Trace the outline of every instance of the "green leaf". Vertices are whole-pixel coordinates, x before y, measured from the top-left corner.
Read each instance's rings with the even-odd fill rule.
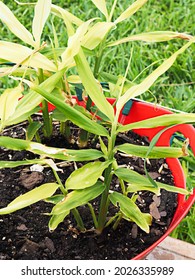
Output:
[[[82,81],[82,83],[87,92],[87,93],[98,108],[102,113],[104,113],[112,122],[114,119],[114,110],[110,103],[108,102],[103,94],[101,87],[101,86],[95,79],[89,65],[83,52],[82,48],[79,53],[75,56],[75,60],[80,77]]]
[[[116,24],[125,20],[129,18],[130,17],[140,9],[148,0],[138,0],[136,1],[131,5],[115,20],[115,24]]]
[[[0,209],[0,215],[8,214],[18,210],[26,207],[37,202],[46,198],[52,196],[59,187],[59,185],[55,183],[48,183],[40,186],[18,197],[11,202],[7,207]]]
[[[10,9],[1,1],[0,2],[0,19],[4,22],[2,23],[6,24],[9,29],[13,34],[19,38],[24,42],[34,47],[36,47],[36,45],[32,35],[18,20],[14,15]]]
[[[132,184],[128,184],[127,191],[127,193],[136,193],[142,191],[146,191],[151,192],[157,195],[158,197],[161,193],[160,192],[160,188],[158,187],[159,188],[154,188],[154,186],[141,185],[134,183]]]
[[[75,124],[87,131],[92,133],[95,134],[103,136],[108,136],[108,133],[106,129],[101,125],[92,120],[91,120],[77,110],[72,107],[64,102],[60,99],[51,95],[39,86],[33,86],[33,88],[32,89],[41,95],[48,101],[52,103],[52,104],[56,106],[56,108],[66,115],[67,119],[71,121]]]
[[[181,39],[188,40],[192,39],[192,36],[187,34],[183,33],[168,31],[156,31],[152,32],[144,33],[128,36],[130,37],[123,38],[107,44],[107,47],[118,46],[116,45],[122,44],[128,42],[135,41],[154,42],[162,42],[180,38]]]
[[[151,223],[151,219],[149,223],[148,218],[143,214],[138,207],[131,199],[126,196],[122,194],[117,192],[114,192],[109,195],[109,197],[110,201],[117,207],[119,204],[120,210],[127,218],[136,223],[141,229],[147,233],[149,233],[149,226]]]
[[[50,231],[54,231],[58,226],[61,222],[63,222],[67,215],[68,216],[70,212],[71,211],[68,211],[64,212],[58,215],[52,215],[52,216],[49,221],[49,229]]]
[[[75,190],[69,193],[65,198],[65,199],[54,206],[51,213],[53,215],[58,215],[65,212],[70,211],[70,210],[75,208],[86,204],[90,201],[97,197],[104,191],[105,187],[103,183],[99,182],[96,183],[96,184],[88,188],[80,190]]]
[[[191,124],[195,123],[195,114],[193,113],[182,113],[178,114],[167,114],[152,118],[147,119],[142,121],[132,123],[127,125],[121,126],[119,126],[118,131],[119,132],[123,132],[134,129],[147,128],[162,127],[166,126],[166,127],[180,124],[184,124],[186,123]]]
[[[28,140],[32,140],[34,137],[36,133],[42,126],[43,125],[39,122],[33,122],[31,123],[30,123],[26,131],[26,139]]]
[[[64,195],[58,194],[60,195],[56,195],[46,198],[44,201],[48,203],[56,204],[64,199]]]
[[[63,122],[67,121],[67,119],[64,113],[63,113],[57,109],[55,109],[52,114],[52,118],[59,121]]]
[[[125,181],[133,184],[147,186],[151,186],[151,184],[147,179],[147,178],[132,170],[127,168],[118,168],[114,173],[117,177]]]
[[[182,148],[164,147],[153,147],[151,151],[148,154],[149,147],[145,146],[141,146],[130,144],[123,144],[118,146],[115,148],[119,151],[130,155],[139,157],[152,159],[153,158],[178,158],[184,156],[185,156],[182,150]]]
[[[51,8],[51,0],[38,0],[35,6],[35,12],[33,20],[32,30],[34,38],[35,38],[36,46],[38,49],[40,46],[40,41],[42,32],[47,19],[50,14]]]
[[[122,108],[128,100],[132,99],[132,98],[142,94],[146,92],[160,76],[166,72],[173,64],[177,58],[177,56],[183,53],[191,44],[195,42],[195,38],[194,38],[191,40],[181,48],[177,51],[170,57],[167,59],[156,69],[139,84],[137,85],[132,86],[129,90],[127,90],[125,94],[119,98],[119,99],[116,105],[117,111],[118,112],[120,112]]]
[[[146,190],[158,194],[156,195],[160,195],[160,189],[164,189],[170,191],[187,195],[188,193],[189,192],[185,189],[173,186],[168,185],[163,183],[157,182],[156,181],[157,187],[158,188],[154,187],[154,186],[152,182],[150,182],[148,178],[143,176],[132,170],[127,168],[119,168],[114,172],[117,177],[125,181],[126,182],[130,183],[128,187],[128,192],[134,192]]]
[[[9,137],[4,136],[0,136],[0,146],[4,147],[8,149],[17,150],[26,150],[42,156],[58,159],[70,161],[81,161],[94,160],[100,158],[104,156],[101,151],[100,151],[93,149],[72,150],[49,147],[42,144],[36,142],[32,142],[25,140],[17,139]]]
[[[24,140],[22,140],[18,139],[5,136],[0,136],[0,146],[3,147],[8,148],[6,149],[21,150],[27,150],[29,147],[29,143],[31,142]]]
[[[98,9],[104,14],[107,19],[108,19],[108,13],[106,5],[106,1],[104,0],[91,0]]]
[[[132,170],[128,168],[120,168],[115,171],[115,175],[119,178],[126,182],[132,183],[129,185],[128,192],[136,192],[139,190],[145,190],[150,191],[157,194],[158,195],[160,195],[160,189],[158,186],[157,182],[154,182],[156,183],[155,186],[153,182],[151,182],[149,178],[143,176]]]
[[[178,187],[165,184],[157,182],[158,187],[160,187],[162,189],[167,190],[167,191],[181,194],[185,195],[189,195],[189,191],[186,190],[186,189]]]
[[[40,164],[43,165],[45,164],[45,161],[41,159],[33,159],[35,160],[30,160],[14,161],[0,161],[0,169],[7,168],[14,168],[19,166],[28,165]]]
[[[109,166],[110,162],[102,162],[98,161],[96,162],[92,162],[87,164],[71,173],[71,174],[66,181],[65,185],[67,189],[84,189],[89,187],[95,184],[99,178],[102,174],[105,169]]]

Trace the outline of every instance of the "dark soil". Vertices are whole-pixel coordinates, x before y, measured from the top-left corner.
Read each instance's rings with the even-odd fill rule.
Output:
[[[83,206],[78,209],[85,223],[87,231],[84,233],[80,233],[77,228],[74,220],[71,215],[53,232],[49,232],[48,228],[49,216],[44,214],[51,212],[52,205],[44,202],[39,202],[26,208],[9,215],[0,216],[0,259],[4,260],[15,259],[29,259],[48,260],[67,259],[71,260],[90,259],[131,259],[144,250],[161,237],[166,231],[173,217],[177,204],[177,195],[166,191],[162,191],[161,196],[158,197],[152,193],[144,191],[139,193],[137,202],[142,212],[150,212],[153,217],[153,222],[148,235],[134,224],[123,220],[115,231],[110,227],[106,228],[101,235],[97,235],[93,230],[93,225],[90,218],[91,217],[87,206]],[[43,172],[30,171],[28,166],[11,169],[4,169],[0,170],[0,208],[4,207],[18,196],[44,183],[48,182],[55,181],[52,171],[46,167]],[[154,179],[169,184],[173,184],[173,178],[164,160],[151,160],[147,165],[150,175]],[[29,152],[22,151],[20,152],[7,150],[0,147],[0,160],[12,160],[32,159],[36,156]],[[118,164],[126,164],[139,173],[144,174],[143,161],[141,158],[133,157],[128,157],[118,154],[117,157]],[[118,142],[123,143],[128,142],[140,145],[148,145],[148,140],[132,133],[119,135]],[[57,138],[56,135],[46,144],[64,148],[67,144],[66,140],[61,136]],[[17,137],[24,138],[24,128],[18,127],[3,133],[12,137]],[[59,174],[63,182],[74,169],[74,165],[70,163],[70,167],[63,167],[64,173]],[[115,177],[112,183],[112,189],[119,189],[119,183]],[[92,202],[96,209],[98,209],[99,200],[96,200]],[[110,216],[116,210],[111,207],[109,211]],[[77,163],[78,167],[82,166],[82,163]]]

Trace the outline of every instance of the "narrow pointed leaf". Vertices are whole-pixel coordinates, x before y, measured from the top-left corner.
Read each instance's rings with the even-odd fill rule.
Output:
[[[116,105],[118,111],[120,111],[127,101],[134,97],[135,97],[142,94],[148,90],[160,76],[166,72],[173,64],[177,58],[177,56],[183,53],[191,44],[195,42],[195,38],[194,38],[191,40],[177,51],[170,57],[167,59],[156,69],[139,84],[131,87],[130,89],[126,91],[126,92],[118,101]]]
[[[33,122],[31,123],[30,123],[26,131],[26,139],[28,140],[32,140],[34,137],[36,133],[42,126],[43,125],[39,122]]]
[[[35,160],[30,160],[14,161],[0,161],[0,169],[7,168],[13,168],[21,166],[32,165],[36,164],[45,165],[45,161],[41,159],[33,159]]]
[[[85,88],[87,92],[87,93],[100,111],[104,114],[112,121],[113,121],[114,117],[114,110],[110,103],[108,102],[102,92],[100,84],[98,84],[90,68],[82,49],[81,49],[79,53],[75,56],[75,60],[79,74],[80,77],[82,81],[82,83]]]
[[[87,164],[71,173],[71,174],[66,181],[65,185],[67,189],[84,189],[89,187],[95,184],[99,178],[102,174],[105,169],[107,168],[110,163],[111,162],[102,162],[98,161],[96,162],[92,162]]]
[[[70,22],[76,24],[74,25],[80,26],[83,22],[82,20],[72,14],[66,10],[62,8],[57,6],[57,5],[52,4],[51,9],[52,13],[57,16],[61,18],[66,17],[67,17],[67,18]]]
[[[110,47],[114,46],[128,42],[135,41],[154,42],[162,42],[180,38],[181,39],[188,40],[192,39],[192,36],[184,33],[173,32],[169,31],[156,31],[152,32],[144,33],[128,36],[130,37],[123,38],[114,42],[109,43],[107,46]]]
[[[106,35],[115,25],[114,23],[110,22],[98,22],[91,28],[90,28],[86,35],[84,37],[82,41],[82,46],[83,46],[88,49],[92,50],[96,48],[102,41]]]
[[[42,32],[47,19],[50,13],[51,9],[51,0],[38,0],[35,6],[35,12],[33,20],[32,30],[34,38],[35,38],[36,46],[37,48],[40,47],[40,41]]]
[[[121,126],[119,126],[118,131],[119,132],[123,132],[134,129],[145,128],[164,127],[166,127],[180,124],[184,124],[186,123],[191,124],[195,123],[195,114],[193,113],[182,113],[178,114],[167,114],[160,116],[137,122],[132,123],[127,125]]]
[[[189,195],[189,193],[186,189],[178,187],[165,184],[158,182],[156,182],[158,187],[156,188],[155,186],[155,189],[152,183],[150,184],[152,185],[147,185],[147,181],[145,184],[140,184],[135,182],[135,183],[128,184],[127,191],[129,193],[133,193],[141,191],[148,191],[154,193],[159,196],[161,193],[161,189],[163,189],[170,192],[186,195]]]
[[[32,89],[38,93],[42,96],[48,101],[57,107],[61,112],[65,114],[67,118],[75,124],[87,131],[96,134],[103,136],[108,136],[108,132],[107,131],[103,126],[88,118],[80,112],[64,102],[60,99],[51,95],[40,87],[35,85]]]
[[[53,215],[58,215],[71,210],[79,206],[85,205],[86,204],[90,201],[97,197],[104,191],[105,187],[103,183],[99,182],[96,183],[96,184],[88,188],[80,190],[75,190],[69,193],[65,198],[65,199],[54,206],[51,213]]]
[[[24,42],[34,47],[36,47],[36,45],[32,35],[18,20],[14,15],[10,9],[1,1],[0,2],[0,19],[4,22],[2,23],[6,24],[9,29],[13,34],[19,38]]]
[[[182,150],[182,148],[164,147],[153,147],[151,151],[148,154],[149,147],[145,146],[140,146],[126,143],[116,147],[117,150],[124,153],[134,156],[145,158],[151,158],[149,159],[156,158],[178,158],[184,156],[185,156]]]
[[[18,139],[5,136],[0,136],[0,146],[8,149],[17,150],[26,150],[42,156],[58,159],[70,161],[80,161],[95,160],[99,158],[104,157],[103,156],[102,152],[94,149],[72,150],[71,150],[60,148],[49,147],[45,145],[35,142],[30,142],[32,141]]]
[[[149,227],[150,223],[148,223],[148,216],[147,219],[143,212],[142,213],[138,207],[131,199],[126,196],[122,194],[117,192],[113,192],[113,193],[109,195],[109,198],[112,203],[116,206],[118,206],[119,203],[120,210],[124,215],[132,221],[136,223],[139,227],[147,233],[149,233]]]
[[[54,195],[45,199],[44,201],[48,203],[56,204],[63,200],[64,199],[64,195],[60,194],[55,194],[57,195]]]
[[[80,50],[81,44],[82,41],[88,29],[91,22],[95,20],[95,18],[93,19],[91,19],[85,22],[78,27],[76,31],[68,40],[68,46],[61,56],[62,60],[62,62],[60,66],[60,69],[68,66],[74,62],[73,57],[78,54]]]
[[[128,188],[128,192],[134,192],[141,191],[145,190],[150,191],[157,194],[158,196],[160,193],[160,189],[164,189],[170,191],[179,193],[187,195],[188,193],[189,192],[185,189],[174,186],[171,186],[163,183],[157,182],[156,181],[157,187],[154,187],[153,183],[149,181],[149,179],[148,178],[143,176],[132,170],[127,168],[119,168],[114,172],[117,177],[125,181],[126,182],[130,183]]]
[[[104,14],[107,19],[108,17],[108,13],[106,5],[106,1],[104,0],[91,0],[98,9]]]
[[[23,76],[25,72],[26,77],[32,75],[36,75],[36,70],[31,68],[27,68],[26,66],[22,66],[15,69],[14,69],[13,65],[12,67],[1,67],[0,70],[0,77],[6,76],[10,74],[11,72],[11,76],[23,77]]]
[[[53,195],[59,187],[59,185],[55,183],[48,183],[40,186],[18,197],[11,202],[7,207],[0,209],[0,215],[8,214],[18,210],[26,207],[37,202]]]
[[[0,41],[0,58],[17,64],[25,65],[29,67],[39,68],[45,70],[47,70],[55,72],[56,70],[56,66],[46,57],[40,53],[33,50],[27,47],[14,43],[4,41]]]
[[[137,184],[145,186],[151,186],[151,184],[147,179],[147,178],[132,170],[128,168],[118,168],[114,173],[117,177],[125,181],[126,182],[134,184],[134,183]]]
[[[140,9],[148,0],[137,0],[118,17],[115,22],[116,24],[125,20],[129,18],[130,17]]]
[[[146,191],[151,192],[157,195],[158,197],[161,194],[159,186],[158,188],[154,188],[153,186],[147,186],[147,184],[145,185],[133,183],[134,184],[128,184],[127,191],[127,193],[136,193],[142,191]]]
[[[70,212],[71,211],[66,211],[58,215],[52,215],[52,217],[50,219],[49,223],[48,227],[49,225],[49,230],[52,231],[54,231],[58,226],[61,222],[63,222],[67,215],[68,216]]]

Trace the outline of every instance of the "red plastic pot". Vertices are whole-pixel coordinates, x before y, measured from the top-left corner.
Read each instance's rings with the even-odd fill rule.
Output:
[[[188,197],[186,201],[184,195],[178,194],[178,205],[175,214],[171,223],[165,234],[148,248],[132,259],[135,260],[143,259],[161,242],[172,232],[186,215],[191,207],[195,201],[195,189],[194,193]],[[128,124],[147,119],[155,117],[166,114],[172,114],[172,112],[162,108],[142,102],[137,101],[133,101],[133,104],[131,108],[130,112],[127,116],[122,114],[120,116],[119,120],[121,124]],[[170,142],[172,135],[176,132],[183,133],[184,137],[189,138],[191,148],[195,155],[195,142],[193,138],[195,137],[195,130],[193,126],[186,124],[177,125],[167,130],[162,134],[157,143],[157,146],[170,146]],[[176,186],[182,188],[186,188],[186,182],[183,170],[180,163],[178,159],[167,158],[166,161],[172,173],[174,180]],[[158,128],[146,129],[138,129],[133,131],[142,136],[146,136],[150,140],[160,131],[164,128],[159,126]],[[77,103],[82,106],[86,106],[84,102],[79,100],[75,97],[77,99]],[[112,104],[114,103],[115,99],[107,99]],[[49,109],[52,110],[54,109],[54,105],[49,105]]]

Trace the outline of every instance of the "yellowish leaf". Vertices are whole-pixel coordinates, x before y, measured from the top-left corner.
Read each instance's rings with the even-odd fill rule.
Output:
[[[37,4],[35,6],[35,12],[33,20],[32,30],[34,38],[35,38],[36,46],[38,49],[40,46],[40,41],[42,32],[46,21],[50,13],[51,9],[51,0],[38,0]]]
[[[68,83],[79,84],[81,84],[82,83],[80,77],[77,75],[71,75],[67,77],[67,79]]]
[[[78,72],[81,79],[84,87],[91,99],[95,104],[100,111],[104,114],[112,121],[114,120],[114,110],[110,103],[107,101],[102,91],[101,85],[97,82],[92,72],[85,56],[82,49],[80,49],[79,53],[74,57],[77,67]]]
[[[104,0],[92,0],[92,1],[97,8],[104,14],[107,19],[108,17],[108,13],[106,5],[106,1]]]
[[[177,58],[177,56],[181,54],[194,42],[195,42],[195,38],[194,38],[191,40],[181,48],[177,51],[170,57],[167,59],[156,69],[147,77],[143,80],[140,84],[132,86],[129,90],[127,90],[125,94],[119,99],[116,105],[117,110],[118,114],[122,108],[125,104],[126,102],[132,98],[142,94],[148,90],[158,78],[159,77],[167,71],[173,64]]]
[[[146,128],[163,127],[165,126],[166,127],[175,125],[188,123],[189,124],[194,124],[195,122],[195,114],[191,113],[181,113],[179,114],[168,114],[151,118],[146,120],[141,121],[132,123],[127,125],[121,126],[118,128],[118,132],[123,132],[134,129]]]
[[[14,43],[4,41],[0,41],[0,58],[17,64],[27,65],[27,66],[35,68],[40,68],[44,70],[55,71],[56,71],[56,67],[50,60],[40,53],[33,50],[27,47]]]
[[[82,40],[83,40],[84,36],[88,30],[90,23],[95,20],[95,18],[91,19],[86,22],[85,22],[78,27],[75,34],[69,38],[68,42],[68,46],[61,56],[62,58],[62,62],[60,66],[60,69],[62,69],[68,66],[74,62],[73,57],[78,54],[80,49]]]
[[[83,22],[82,20],[72,14],[66,10],[62,8],[52,4],[51,8],[51,12],[55,15],[61,18],[65,17],[72,23],[78,26],[80,26]]]
[[[14,114],[14,113],[20,97],[22,97],[22,90],[21,86],[17,86],[19,87],[6,89],[0,97],[0,105],[1,103],[0,110],[0,114],[1,124],[3,127],[3,124],[10,116]]]
[[[192,36],[184,33],[173,32],[169,31],[154,31],[156,32],[151,32],[138,34],[127,37],[108,44],[107,46],[111,47],[114,46],[124,43],[132,41],[137,41],[154,42],[161,42],[168,41],[174,39],[180,38],[181,39],[188,40],[192,39]]]
[[[20,196],[19,196],[10,203],[7,207],[0,209],[0,215],[5,215],[26,207],[35,203],[39,201],[47,198],[53,195],[59,187],[59,185],[55,183],[47,183],[37,187],[30,191]]]
[[[140,9],[148,0],[138,0],[136,1],[128,8],[116,19],[115,24],[116,24],[125,20],[130,17]]]
[[[115,24],[110,22],[97,22],[93,27],[89,29],[89,30],[84,37],[82,41],[82,46],[83,46],[88,49],[92,50],[96,48],[101,42],[109,31],[115,26]]]
[[[24,42],[34,47],[36,46],[35,42],[32,35],[18,20],[9,8],[1,1],[0,2],[0,18],[3,22],[3,23],[7,25],[7,26],[13,34],[19,38]]]

